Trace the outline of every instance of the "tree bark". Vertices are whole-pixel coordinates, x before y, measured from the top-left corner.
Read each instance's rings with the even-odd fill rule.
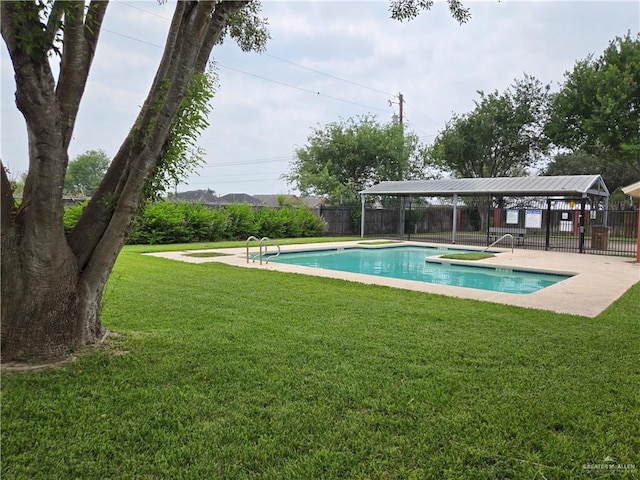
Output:
[[[7,175],[7,172],[2,162],[0,160],[0,232],[1,232],[9,228],[12,224],[12,217],[15,212],[15,201],[13,194],[12,187]]]
[[[15,228],[3,236],[1,257],[2,311],[2,361],[50,357],[64,355],[75,348],[97,342],[105,332],[100,324],[99,311],[101,291],[92,291],[80,277],[75,258],[65,243],[60,243],[55,251],[49,250],[48,261],[44,262],[37,256],[31,255],[21,242],[19,233]]]

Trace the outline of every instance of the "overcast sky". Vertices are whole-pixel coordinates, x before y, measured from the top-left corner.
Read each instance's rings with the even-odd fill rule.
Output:
[[[295,148],[304,145],[313,128],[344,118],[373,113],[385,123],[398,111],[398,93],[405,98],[405,125],[429,144],[453,114],[472,111],[478,90],[501,91],[526,73],[556,88],[576,62],[591,54],[600,55],[614,37],[640,31],[640,1],[499,1],[484,2],[466,1],[473,18],[462,26],[453,21],[444,2],[436,2],[433,8],[409,23],[390,20],[387,1],[264,1],[263,14],[268,17],[271,39],[264,54],[244,53],[230,41],[214,48],[213,56],[218,64],[221,87],[213,100],[210,124],[199,144],[205,149],[207,165],[177,188],[181,191],[210,188],[220,195],[229,193],[276,194],[296,191],[280,177],[289,171]],[[110,2],[101,36],[70,150],[71,159],[90,149],[101,149],[113,157],[128,132],[155,74],[175,3],[160,5],[155,0]],[[15,85],[10,61],[3,43],[1,58],[1,158],[15,177],[28,168],[25,124],[14,103]]]

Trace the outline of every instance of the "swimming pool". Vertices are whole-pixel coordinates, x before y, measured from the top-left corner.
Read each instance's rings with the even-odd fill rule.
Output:
[[[478,265],[474,266],[426,262],[424,257],[453,253],[467,252],[468,250],[413,246],[400,247],[354,248],[283,253],[278,256],[271,256],[270,262],[333,270],[424,282],[428,283],[518,294],[528,294],[542,289],[571,277],[570,276],[500,268]]]

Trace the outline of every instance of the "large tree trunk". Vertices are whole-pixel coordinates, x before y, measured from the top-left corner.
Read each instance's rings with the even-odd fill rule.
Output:
[[[72,348],[94,343],[100,339],[104,332],[99,319],[99,307],[103,285],[90,287],[82,281],[75,258],[65,241],[49,251],[50,259],[46,262],[22,247],[17,236],[12,232],[2,240],[2,359],[23,359],[37,357],[47,357],[65,354]]]
[[[30,163],[21,206],[15,210],[4,167],[0,166],[2,179],[1,288],[1,352],[3,361],[26,358],[55,356],[98,341],[104,333],[100,320],[100,306],[103,290],[118,255],[124,244],[142,198],[143,186],[158,164],[170,133],[171,124],[186,93],[188,84],[194,73],[203,73],[213,45],[220,40],[232,15],[237,13],[249,2],[185,1],[177,3],[163,56],[150,92],[130,133],[113,160],[107,174],[71,233],[64,236],[62,190],[68,159],[68,151],[82,94],[87,80],[107,2],[94,0],[87,8],[83,0],[54,3],[45,29],[40,25],[41,7],[32,2],[2,2],[0,14],[3,36],[13,63],[17,87],[16,102],[27,123]],[[54,81],[47,54],[64,18],[64,39],[58,83]]]

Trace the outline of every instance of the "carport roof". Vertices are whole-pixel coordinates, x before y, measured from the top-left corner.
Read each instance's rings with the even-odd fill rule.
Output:
[[[452,196],[456,194],[463,196],[479,196],[490,195],[513,196],[560,196],[564,197],[594,195],[608,197],[609,191],[600,175],[570,175],[562,176],[510,177],[449,179],[431,180],[393,181],[382,182],[360,192],[364,195],[385,195],[408,196]]]

